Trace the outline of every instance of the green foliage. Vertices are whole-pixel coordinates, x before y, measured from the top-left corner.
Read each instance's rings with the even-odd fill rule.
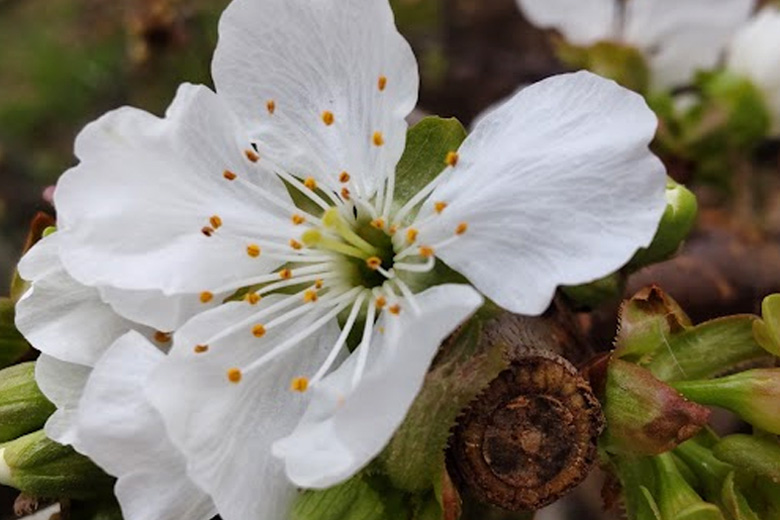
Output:
[[[63,446],[47,438],[42,430],[0,445],[0,453],[10,470],[10,481],[4,483],[33,496],[52,497],[66,497],[83,499],[109,495],[113,486],[113,480],[88,459],[74,451],[72,447]]]
[[[764,477],[774,482],[780,483],[780,446],[775,438],[761,438],[749,435],[739,434],[726,437],[713,447],[713,454],[719,459],[752,474]]]
[[[436,117],[426,117],[408,131],[405,150],[397,166],[396,173],[396,182],[394,196],[394,207],[399,209],[423,188],[436,178],[447,166],[445,161],[449,152],[457,151],[466,136],[466,132],[462,125],[455,119],[444,119]]]
[[[35,431],[41,428],[49,416],[54,412],[55,408],[39,390],[34,377],[35,363],[31,362],[12,366],[0,371],[0,442],[4,442]]]
[[[756,341],[766,350],[770,353],[776,356],[780,356],[780,294],[775,294],[766,297],[762,303],[762,319],[754,321],[753,330]]]
[[[22,335],[16,328],[14,322],[15,311],[14,302],[8,298],[0,298],[0,368],[7,366],[21,358],[29,349],[29,345]]]
[[[637,92],[643,93],[648,90],[650,82],[650,72],[642,53],[636,48],[613,42],[602,41],[586,47],[574,46],[562,40],[557,40],[555,50],[559,59],[573,69],[586,69],[599,75],[614,80],[623,86]]]
[[[291,515],[291,520],[399,520],[410,518],[410,511],[401,494],[384,485],[376,479],[359,475],[339,485],[323,490],[309,490],[301,492],[295,502]]]

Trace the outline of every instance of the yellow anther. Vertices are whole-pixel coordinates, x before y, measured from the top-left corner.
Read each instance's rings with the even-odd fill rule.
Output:
[[[154,340],[160,343],[167,343],[171,341],[171,334],[166,332],[158,331],[156,331],[154,335]]]
[[[378,309],[382,309],[387,305],[387,301],[385,297],[383,296],[378,296],[375,301],[375,305]]]
[[[260,324],[256,324],[252,329],[252,333],[255,337],[259,338],[263,337],[266,333],[266,329],[264,325]]]
[[[294,239],[290,239],[289,244],[292,249],[296,250],[300,250],[303,248],[303,244]]]
[[[304,186],[312,191],[317,189],[317,184],[316,180],[312,177],[307,177],[304,182]]]
[[[261,296],[255,292],[250,292],[246,294],[245,298],[248,303],[252,305],[255,305],[262,300]]]
[[[391,235],[395,235],[398,229],[398,227],[397,225],[393,225],[388,229],[388,233]]]
[[[228,180],[231,181],[235,180],[237,178],[236,174],[229,170],[225,170],[223,173],[223,177]]]
[[[339,177],[339,181],[342,183],[346,183],[350,181],[351,177],[348,172],[344,171],[342,171]]]
[[[306,303],[313,303],[317,301],[318,299],[318,295],[316,291],[312,289],[311,289],[304,291],[303,301]]]
[[[459,155],[457,152],[451,151],[447,153],[445,160],[445,164],[451,167],[455,167],[457,164],[459,160]]]
[[[261,248],[256,244],[251,244],[247,246],[246,251],[249,256],[255,258],[261,255]]]
[[[221,227],[223,223],[221,218],[217,215],[214,215],[210,217],[209,221],[211,225],[212,228],[216,230],[217,229]]]
[[[209,349],[208,345],[204,345],[200,344],[202,345],[196,345],[193,349],[194,353],[199,354],[206,353]]]
[[[293,224],[295,225],[299,225],[303,224],[306,220],[305,217],[299,214],[294,214],[291,218]]]
[[[399,315],[401,311],[401,306],[398,304],[394,304],[388,308],[388,310],[391,314],[395,315]]]
[[[333,124],[335,120],[334,114],[332,112],[328,111],[323,111],[321,116],[322,118],[323,123],[327,126],[329,126]]]
[[[417,238],[419,233],[418,230],[417,230],[413,228],[409,228],[406,233],[406,239],[408,243],[413,243],[415,242]]]
[[[248,149],[244,152],[246,157],[250,162],[255,163],[260,159],[259,155],[255,152],[252,150]]]
[[[315,280],[315,289],[319,290],[320,288],[321,290],[324,285],[324,281],[322,279],[319,279]]]
[[[242,373],[240,369],[236,368],[232,368],[227,371],[227,376],[228,380],[232,383],[238,383],[241,381],[242,377]]]
[[[375,219],[371,221],[371,226],[377,229],[384,229],[385,225],[385,223],[384,219],[380,217]]]
[[[300,392],[302,393],[307,391],[309,384],[309,380],[304,377],[296,377],[291,382],[291,390],[296,392]]]
[[[387,77],[383,75],[381,75],[378,79],[378,84],[377,84],[379,91],[384,91],[387,85]]]
[[[372,140],[373,144],[378,147],[383,145],[384,143],[384,138],[382,133],[378,131],[373,133]]]
[[[266,107],[269,114],[273,115],[275,111],[276,107],[275,101],[273,100],[268,100],[266,103]]]
[[[200,293],[199,298],[201,302],[205,304],[206,303],[210,302],[213,298],[214,297],[213,293],[212,293],[208,291],[204,291]]]
[[[380,268],[382,264],[382,262],[381,258],[374,256],[373,256],[366,259],[366,263],[370,270],[376,270]]]
[[[351,193],[349,189],[345,187],[344,186],[341,190],[341,195],[342,199],[346,200],[350,200],[351,196]]]
[[[428,246],[421,246],[419,249],[419,255],[425,258],[431,258],[434,254],[434,250],[432,247]]]
[[[293,277],[292,276],[292,271],[289,269],[285,268],[279,272],[280,278],[284,280],[288,280]]]
[[[468,225],[466,222],[462,222],[457,225],[455,232],[456,235],[463,235],[468,229]]]
[[[211,227],[207,226],[204,226],[201,230],[202,234],[208,237],[211,237],[213,234],[215,230]]]
[[[434,203],[434,208],[436,212],[436,213],[440,214],[445,210],[448,205],[447,203],[442,201],[439,201]]]

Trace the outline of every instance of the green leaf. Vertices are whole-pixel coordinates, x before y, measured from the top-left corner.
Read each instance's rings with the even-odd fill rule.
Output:
[[[426,377],[423,388],[410,409],[405,420],[381,456],[381,460],[391,481],[396,487],[408,491],[422,491],[430,488],[441,479],[441,472],[444,465],[444,453],[451,429],[462,410],[502,371],[508,367],[504,354],[505,348],[504,344],[487,344],[482,335],[482,322],[475,318],[470,321],[446,342],[433,367]]]
[[[688,379],[703,379],[715,376],[748,361],[765,358],[767,354],[756,341],[753,334],[753,324],[758,318],[752,315],[736,315],[709,321],[670,337],[668,343],[654,354],[652,360],[644,365],[658,378],[664,381],[674,381]]]
[[[591,46],[581,47],[569,44],[563,40],[558,40],[555,48],[558,58],[573,69],[586,69],[607,78],[612,79],[629,89],[644,93],[647,89],[650,82],[650,71],[642,54],[634,47],[611,42],[599,42]]]
[[[291,520],[398,520],[409,516],[404,503],[403,496],[397,491],[391,489],[368,477],[359,475],[339,485],[323,490],[308,490],[301,493],[294,503],[291,515]]]
[[[760,518],[752,508],[743,494],[736,489],[734,472],[730,472],[723,484],[722,499],[723,506],[734,520],[761,520]]]
[[[0,368],[10,365],[22,357],[29,349],[29,345],[22,335],[16,328],[14,321],[15,313],[14,302],[9,298],[0,298]]]
[[[393,204],[395,209],[399,209],[439,175],[445,168],[447,155],[451,152],[457,151],[466,136],[466,131],[457,119],[445,119],[437,117],[426,117],[408,131],[405,149],[396,169],[396,181]]]
[[[762,303],[762,320],[758,320],[754,323],[753,328],[756,341],[767,351],[776,356],[780,356],[780,294],[775,294],[766,297]]]
[[[638,520],[663,520],[655,500],[649,490],[644,486],[640,486],[639,500],[635,517]]]
[[[576,308],[587,309],[592,309],[597,307],[603,303],[610,300],[619,300],[624,290],[624,277],[619,273],[612,274],[590,283],[574,286],[564,286],[561,288],[565,295],[576,304]]]
[[[724,438],[714,447],[713,452],[717,458],[745,471],[757,475],[765,477],[775,482],[780,482],[780,446],[775,438],[763,438],[742,434],[736,434]]]
[[[107,475],[90,460],[74,451],[72,447],[61,445],[47,438],[43,431],[37,431],[13,441],[0,445],[0,455],[4,460],[10,472],[10,481],[4,483],[33,496],[52,497],[63,497],[84,499],[111,494],[114,479]]]
[[[39,390],[34,377],[35,363],[31,362],[12,366],[0,371],[0,442],[5,442],[35,431],[41,428],[49,416],[54,412],[55,408]]]

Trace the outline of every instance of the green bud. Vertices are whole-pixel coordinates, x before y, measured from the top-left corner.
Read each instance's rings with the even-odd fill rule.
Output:
[[[49,416],[54,412],[55,408],[39,390],[34,378],[35,363],[31,362],[13,366],[0,371],[0,442],[8,441],[32,432],[41,428]]]
[[[761,520],[758,514],[754,511],[746,497],[736,488],[735,479],[735,472],[729,473],[724,482],[721,497],[721,502],[724,508],[731,516],[735,520]]]
[[[776,440],[771,438],[765,438],[742,434],[727,436],[713,448],[714,455],[721,460],[750,473],[764,477],[776,483],[780,483],[780,446]]]
[[[578,308],[592,309],[609,300],[619,300],[622,294],[624,287],[624,277],[619,273],[615,273],[590,283],[576,286],[565,286],[561,288],[565,295],[575,303]]]
[[[622,303],[619,313],[619,328],[616,339],[616,348],[614,356],[633,361],[641,361],[643,357],[667,345],[669,337],[692,327],[690,319],[678,304],[661,289],[654,285],[642,289],[631,298]]]
[[[47,438],[43,431],[39,431],[0,445],[0,484],[7,485],[34,496],[47,497],[64,497],[81,499],[110,494],[113,486],[113,479],[102,471],[87,458],[75,452],[72,448],[61,445]]]
[[[22,357],[29,349],[29,345],[14,324],[15,310],[15,303],[9,298],[0,298],[0,368],[10,365]]]
[[[759,428],[775,434],[780,434],[780,369],[756,369],[738,373],[730,376],[708,380],[686,381],[680,381],[672,384],[676,389],[688,398],[702,404],[717,406],[735,412],[748,422]]]
[[[666,520],[725,520],[717,506],[706,502],[693,490],[680,473],[671,454],[662,454],[653,459],[656,471],[657,492],[656,499],[662,517]]]
[[[323,490],[308,490],[299,494],[293,506],[291,520],[395,520],[409,517],[408,506],[402,494],[376,479],[359,475],[339,485]]]
[[[606,433],[602,441],[606,450],[615,453],[627,453],[645,455],[653,455],[662,453],[672,449],[680,443],[694,436],[706,423],[710,414],[709,409],[688,401],[672,388],[656,378],[648,371],[634,364],[614,358],[609,365],[604,405],[604,412],[608,425]]]
[[[648,265],[668,259],[676,253],[694,225],[697,217],[698,207],[696,196],[684,186],[668,177],[665,194],[667,205],[658,228],[651,244],[646,248],[639,250],[630,262],[628,266],[632,271]]]
[[[756,341],[767,351],[776,356],[780,356],[780,294],[775,294],[766,297],[762,303],[762,320],[757,320],[753,325],[753,330]]]
[[[557,40],[555,46],[556,54],[560,60],[574,69],[583,68],[602,76],[614,80],[626,88],[642,93],[647,91],[650,83],[650,72],[645,59],[641,52],[636,48],[615,42],[602,41],[590,46],[582,47],[572,45],[562,40]]]

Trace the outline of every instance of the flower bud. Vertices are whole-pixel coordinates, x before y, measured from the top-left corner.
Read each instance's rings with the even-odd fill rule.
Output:
[[[727,69],[733,73],[749,79],[763,94],[772,116],[772,135],[780,135],[780,8],[773,6],[767,6],[747,24],[734,38],[728,50],[726,64]]]
[[[674,255],[691,230],[696,220],[698,206],[696,196],[684,186],[668,177],[665,195],[667,205],[656,233],[650,245],[646,248],[640,249],[629,263],[629,269],[636,270],[642,267],[665,260]]]
[[[710,414],[708,409],[686,400],[672,388],[654,377],[650,372],[634,364],[613,358],[608,371],[604,409],[608,427],[603,442],[606,449],[614,453],[629,453],[645,455],[659,454],[672,449],[680,443],[694,436],[707,421]]]
[[[619,312],[619,328],[616,339],[616,349],[614,355],[623,359],[638,361],[644,356],[652,353],[657,349],[666,344],[669,336],[683,331],[692,326],[691,321],[679,305],[659,287],[654,285],[643,288],[630,299],[623,303]]]
[[[29,345],[22,335],[15,327],[14,320],[15,311],[14,302],[8,298],[0,298],[0,368],[11,364],[23,356],[29,350]]]
[[[674,387],[686,397],[699,403],[724,408],[732,411],[754,426],[775,434],[780,434],[780,369],[755,369],[716,379],[691,381],[681,381],[673,383]]]
[[[290,516],[291,520],[351,520],[405,518],[410,516],[404,495],[379,478],[373,479],[358,475],[343,483],[325,490],[308,490],[298,495],[293,505],[292,512]]]
[[[762,303],[762,319],[754,321],[753,328],[754,336],[757,342],[766,350],[776,356],[780,356],[780,294],[775,294],[766,297]]]
[[[719,459],[743,470],[750,473],[764,477],[776,483],[780,483],[780,446],[775,438],[762,438],[750,435],[738,434],[726,437],[713,447],[713,453]]]
[[[653,459],[656,471],[656,486],[657,490],[656,499],[662,518],[672,520],[724,520],[724,517],[717,506],[706,502],[695,492],[682,476],[671,454],[662,454]]]
[[[0,371],[0,442],[4,442],[32,432],[41,428],[49,416],[54,412],[55,408],[39,390],[34,378],[35,363],[31,362],[13,366]]]
[[[42,430],[0,445],[0,484],[11,486],[30,495],[42,497],[64,497],[82,499],[105,495],[110,495],[114,481],[87,458],[75,452],[72,448],[61,445],[47,438]]]

